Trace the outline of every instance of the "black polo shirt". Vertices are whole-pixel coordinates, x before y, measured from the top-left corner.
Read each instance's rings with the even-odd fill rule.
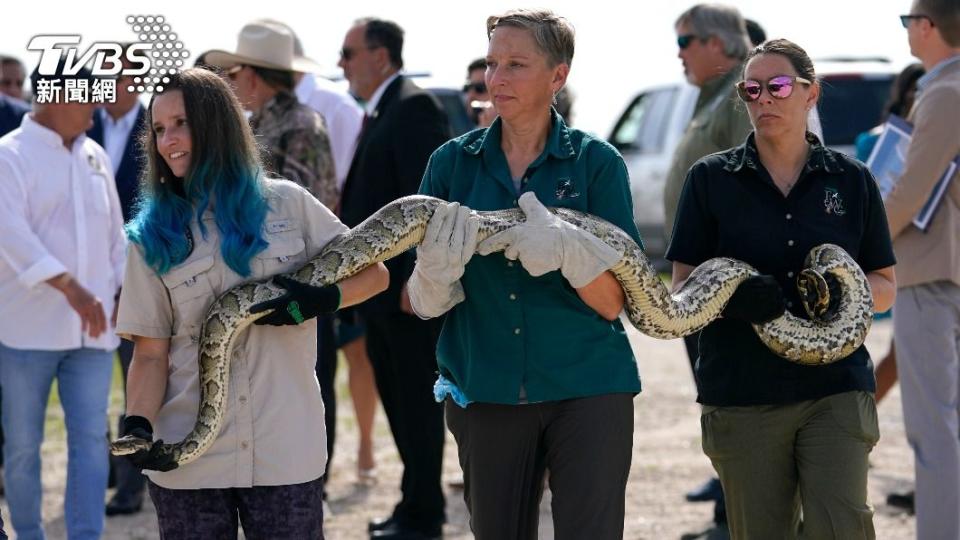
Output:
[[[685,181],[671,243],[665,256],[670,260],[696,266],[713,257],[731,257],[752,264],[760,273],[773,275],[783,288],[789,312],[807,319],[796,288],[796,278],[809,251],[822,243],[833,243],[845,249],[866,273],[896,264],[882,201],[876,183],[867,168],[860,162],[822,146],[814,135],[808,135],[812,148],[800,178],[787,197],[782,194],[758,158],[753,133],[742,146],[705,157],[692,166]],[[853,390],[876,391],[871,357],[863,345],[848,357],[826,366],[802,366],[779,357],[766,348],[746,321],[718,318],[704,329],[700,338],[700,353],[695,372],[700,402],[708,405],[731,406],[793,403]]]

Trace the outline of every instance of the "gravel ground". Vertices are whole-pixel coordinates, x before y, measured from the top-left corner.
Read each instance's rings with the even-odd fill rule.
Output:
[[[713,471],[700,449],[699,409],[695,402],[695,392],[681,341],[658,341],[632,331],[630,336],[639,364],[645,390],[635,401],[634,457],[627,490],[625,532],[626,539],[669,539],[726,538],[725,531],[711,528],[712,505],[685,503],[683,493],[705,480]],[[371,518],[388,515],[399,496],[398,487],[401,467],[381,410],[376,425],[378,482],[372,487],[359,487],[355,482],[356,428],[348,398],[342,398],[337,438],[338,448],[329,489],[330,498],[325,527],[328,539],[365,539],[366,524]],[[905,439],[898,388],[879,407],[882,438],[871,457],[870,500],[876,509],[875,523],[879,539],[906,539],[915,537],[913,518],[884,504],[886,493],[911,489],[913,459]],[[62,412],[53,406],[48,414],[48,436],[43,447],[44,520],[49,539],[65,539],[62,505],[66,460],[62,424]],[[459,479],[455,445],[448,434],[444,467],[448,522],[444,529],[445,539],[472,539],[461,492],[448,484]],[[156,518],[149,500],[136,516],[109,518],[104,537],[109,540],[157,539]],[[888,319],[875,324],[867,343],[875,359],[887,353],[892,328]],[[541,538],[553,538],[548,491],[541,506]],[[9,532],[8,512],[5,499],[0,505]],[[111,412],[119,412],[119,395],[116,391]],[[341,369],[340,389],[345,388],[345,370]]]

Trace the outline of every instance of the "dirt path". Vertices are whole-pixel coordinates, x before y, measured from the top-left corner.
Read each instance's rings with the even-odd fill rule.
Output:
[[[713,471],[700,449],[699,408],[694,402],[695,392],[681,341],[660,342],[631,331],[631,339],[639,364],[645,391],[635,400],[634,458],[628,486],[625,539],[723,538],[719,531],[709,531],[712,508],[709,504],[685,503],[682,493],[704,481]],[[341,404],[337,442],[338,446],[330,488],[330,509],[325,524],[327,536],[333,540],[364,539],[368,519],[389,514],[398,497],[400,466],[382,412],[377,417],[379,483],[370,489],[355,486],[356,429],[348,398]],[[899,392],[896,388],[879,408],[882,439],[871,456],[870,499],[876,510],[875,522],[879,539],[913,539],[913,518],[884,505],[886,493],[911,488],[913,460],[904,436]],[[65,538],[61,503],[66,473],[63,436],[50,436],[43,446],[44,515],[49,539]],[[148,501],[140,515],[108,519],[104,538],[111,540],[157,539],[156,518]],[[471,539],[462,493],[447,486],[448,523],[444,530],[447,540]],[[867,343],[875,359],[887,352],[891,331],[889,320],[876,323]],[[448,436],[444,467],[445,482],[460,478],[453,441]],[[541,539],[553,538],[547,492],[541,510]],[[9,524],[6,504],[2,501],[3,520]],[[62,413],[52,409],[47,418],[57,419]]]

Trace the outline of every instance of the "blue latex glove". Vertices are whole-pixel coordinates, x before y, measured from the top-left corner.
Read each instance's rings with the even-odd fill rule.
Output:
[[[472,401],[467,398],[459,387],[451,381],[440,374],[434,386],[434,397],[437,402],[443,402],[449,395],[456,404],[462,408],[466,408]]]

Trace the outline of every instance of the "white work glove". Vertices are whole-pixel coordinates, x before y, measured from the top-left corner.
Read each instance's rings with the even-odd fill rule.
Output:
[[[530,275],[536,277],[558,269],[573,288],[582,288],[615,265],[620,259],[621,254],[592,234],[560,219],[540,203],[533,192],[526,192],[519,198],[519,205],[526,217],[526,221],[490,237],[479,244],[478,253],[484,256],[503,249],[505,257],[511,260],[518,259]]]
[[[461,206],[456,202],[439,205],[428,223],[423,240],[417,248],[417,261],[407,285],[411,305],[416,313],[423,318],[438,317],[466,298],[460,281],[466,265],[476,250],[479,221],[469,208]]]

